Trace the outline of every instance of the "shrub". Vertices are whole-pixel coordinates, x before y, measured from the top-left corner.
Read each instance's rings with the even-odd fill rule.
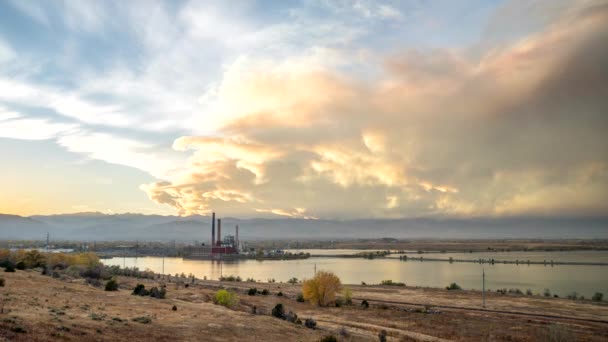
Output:
[[[166,295],[166,289],[163,287],[162,286],[159,290],[157,287],[152,287],[149,294],[152,298],[163,299],[164,299]]]
[[[527,289],[526,291],[526,295],[530,296],[534,294],[533,293],[531,289]]]
[[[341,289],[341,283],[339,278],[334,273],[323,271],[319,271],[313,279],[306,280],[303,284],[303,294],[304,298],[314,304],[321,306],[326,306],[335,301],[336,295]]]
[[[0,287],[4,287],[5,285],[5,280],[4,278],[0,278]]]
[[[319,340],[319,342],[338,342],[338,339],[333,335],[328,335]]]
[[[348,287],[344,287],[342,293],[345,304],[350,305],[352,304],[352,290]]]
[[[15,273],[14,272],[16,271],[13,265],[11,264],[7,264],[5,268],[5,272]]]
[[[103,321],[106,317],[106,315],[104,314],[91,313],[90,316],[91,319],[95,321]]]
[[[336,298],[335,301],[335,306],[337,307],[341,307],[345,305],[345,302],[343,298]]]
[[[367,300],[363,300],[361,303],[361,306],[365,309],[369,308],[369,304]]]
[[[137,284],[132,293],[132,295],[145,296],[149,295],[150,294],[149,291],[146,290],[144,285],[142,284]]]
[[[315,320],[311,318],[307,319],[306,318],[304,325],[308,328],[312,329],[316,329],[316,326],[317,324]]]
[[[118,283],[116,279],[114,278],[112,278],[106,283],[105,287],[105,291],[118,291]]]
[[[15,265],[16,269],[20,270],[24,270],[26,269],[26,265],[25,262],[21,261],[20,261]]]
[[[24,333],[28,332],[22,327],[20,326],[16,326],[11,328],[11,331],[18,333]]]
[[[456,283],[451,283],[450,285],[445,288],[448,290],[461,290],[462,288]]]
[[[132,321],[137,322],[143,324],[150,324],[152,321],[150,317],[146,316],[141,316],[143,317],[137,317],[132,319]]]
[[[296,323],[296,322],[298,319],[298,318],[297,314],[296,314],[291,311],[288,312],[288,313],[284,315],[284,319],[289,322]]]
[[[246,282],[255,282],[257,281],[253,278],[248,278],[247,277]]]
[[[547,288],[545,289],[544,290],[543,295],[546,297],[551,297],[551,293],[549,289]]]
[[[296,301],[299,302],[303,302],[305,301],[304,297],[302,293],[299,293],[296,298]]]
[[[224,289],[222,289],[217,291],[214,297],[214,301],[216,304],[221,305],[227,307],[231,307],[235,305],[238,301],[238,297],[235,294]]]
[[[250,296],[254,296],[256,295],[258,291],[257,292],[257,288],[250,288],[247,293]]]
[[[567,296],[568,299],[575,300],[579,297],[578,296],[577,292],[571,292],[573,293],[569,293]]]
[[[283,305],[280,303],[279,302],[272,310],[272,316],[277,317],[275,318],[285,319],[285,312]]]
[[[292,278],[288,280],[288,284],[289,283],[293,285],[298,283],[298,279],[296,277],[292,277]]]
[[[599,292],[596,292],[592,297],[592,301],[599,302],[601,302],[603,299],[603,293]]]
[[[262,295],[269,295],[270,292],[266,289],[263,289],[261,292]]]
[[[23,260],[24,263],[26,268],[33,268],[44,267],[46,262],[46,258],[43,254],[36,250],[31,250],[26,253]]]
[[[391,280],[383,280],[381,283],[381,285],[396,286],[405,286],[405,283],[399,282],[394,282]]]
[[[387,334],[386,330],[381,330],[378,335],[379,341],[382,342],[386,342],[387,340]]]
[[[173,304],[172,311],[177,311],[177,307],[178,306],[174,305]]]
[[[281,297],[282,295],[283,297],[283,294],[280,290],[277,294],[277,296]]]

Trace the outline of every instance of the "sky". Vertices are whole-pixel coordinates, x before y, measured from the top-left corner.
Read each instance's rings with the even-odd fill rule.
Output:
[[[106,213],[207,214],[213,210],[225,216],[324,219],[600,215],[608,213],[608,1],[564,0],[407,1],[323,0],[283,1],[40,1],[3,0],[0,6],[0,213],[27,215],[98,211]]]

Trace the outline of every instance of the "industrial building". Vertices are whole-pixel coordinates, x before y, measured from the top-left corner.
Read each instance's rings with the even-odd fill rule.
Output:
[[[190,246],[185,249],[185,258],[200,259],[223,260],[236,259],[242,256],[240,253],[239,226],[236,225],[234,235],[226,235],[222,240],[222,223],[221,218],[216,219],[215,211],[213,212],[211,218],[211,241],[210,245]],[[217,224],[217,237],[216,234],[216,222]]]

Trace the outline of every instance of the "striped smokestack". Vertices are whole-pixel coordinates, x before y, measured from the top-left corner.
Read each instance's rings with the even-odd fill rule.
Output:
[[[218,235],[217,244],[219,246],[221,246],[221,219],[218,218],[217,221],[218,228],[217,231],[217,237]]]
[[[211,241],[211,245],[212,247],[215,243],[215,212],[213,212],[212,215],[212,224]]]

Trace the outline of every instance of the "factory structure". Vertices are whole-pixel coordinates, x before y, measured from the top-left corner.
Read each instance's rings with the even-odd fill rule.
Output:
[[[185,249],[185,257],[193,259],[227,260],[232,259],[237,259],[245,255],[240,254],[239,227],[237,224],[235,227],[234,235],[226,235],[222,240],[222,223],[221,218],[216,219],[215,211],[213,212],[211,218],[211,241],[210,245],[203,244],[199,246],[190,246]],[[217,236],[216,233],[216,224],[217,226]]]

